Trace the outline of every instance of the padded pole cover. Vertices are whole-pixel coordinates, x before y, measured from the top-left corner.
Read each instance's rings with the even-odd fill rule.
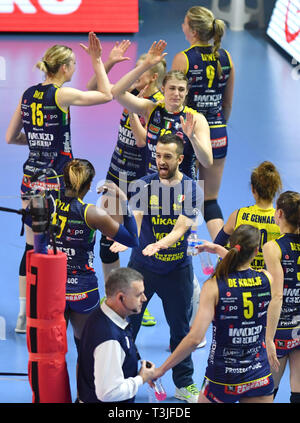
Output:
[[[50,249],[47,254],[37,254],[32,250],[27,253],[26,277],[27,281],[26,296],[27,344],[29,355],[28,371],[29,379],[33,394],[32,403],[72,403],[71,397],[69,379],[65,357],[67,350],[66,323],[64,318],[67,272],[67,259],[66,254],[58,251],[55,256]]]

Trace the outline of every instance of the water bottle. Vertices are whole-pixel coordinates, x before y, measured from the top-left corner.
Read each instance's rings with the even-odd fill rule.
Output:
[[[190,256],[194,256],[198,254],[196,247],[198,244],[198,239],[197,232],[194,230],[193,229],[187,239],[188,246],[187,249],[187,255]]]
[[[165,400],[167,396],[166,392],[163,386],[160,378],[151,382],[155,385],[152,388],[149,384],[148,393],[148,398],[149,402],[153,403],[154,402],[160,402]]]
[[[154,381],[152,381],[152,382],[154,386],[152,388],[149,384],[148,389],[148,401],[151,402],[158,402],[163,401],[166,399],[167,395],[160,378],[159,378]],[[150,369],[151,365],[147,360],[146,362],[146,367]]]
[[[212,275],[214,272],[214,268],[213,264],[211,260],[210,254],[207,252],[204,251],[199,254],[200,258],[201,268],[202,266],[202,272],[206,275]],[[202,244],[201,240],[200,242],[199,240],[198,244]]]

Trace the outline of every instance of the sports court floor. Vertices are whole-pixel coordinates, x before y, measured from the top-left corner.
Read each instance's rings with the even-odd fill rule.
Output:
[[[228,31],[222,45],[230,51],[236,68],[236,80],[233,110],[228,129],[230,145],[219,199],[226,219],[233,210],[242,206],[250,205],[253,201],[250,190],[249,179],[252,169],[265,160],[271,160],[280,170],[285,190],[300,190],[299,112],[300,82],[291,75],[295,66],[266,38],[265,31],[253,27],[241,32]],[[0,206],[19,209],[21,204],[19,194],[22,175],[22,165],[28,154],[27,147],[7,145],[5,141],[5,131],[21,95],[27,87],[41,81],[41,73],[33,67],[47,48],[56,43],[66,44],[73,48],[77,57],[77,68],[70,86],[83,89],[91,74],[91,67],[78,43],[87,41],[87,35],[48,35],[0,34],[0,53],[2,66],[0,84]],[[0,403],[32,403],[31,391],[26,375],[28,358],[26,335],[16,334],[14,330],[19,307],[18,298],[18,267],[24,248],[25,239],[20,236],[21,220],[19,215],[0,212],[0,261],[1,265],[0,288]],[[209,7],[211,1],[173,0],[141,0],[140,5],[140,32],[133,35],[106,35],[100,36],[103,47],[103,57],[106,58],[115,41],[125,38],[131,40],[132,44],[128,53],[132,60],[118,65],[108,74],[112,83],[133,67],[138,56],[147,51],[153,40],[163,39],[167,40],[167,61],[169,69],[174,55],[188,46],[181,29],[184,14],[190,6],[200,4]],[[119,121],[122,107],[114,101],[106,105],[87,108],[71,108],[72,141],[74,156],[89,159],[94,165],[97,172],[93,189],[85,199],[89,202],[97,202],[96,182],[104,178],[116,140]],[[137,343],[141,356],[160,365],[168,355],[168,329],[158,297],[154,297],[149,304],[149,310],[157,318],[157,325],[152,327],[142,327],[137,338]],[[193,353],[195,381],[200,388],[203,379],[212,333],[208,330],[206,347]],[[72,400],[76,399],[75,367],[76,355],[72,332],[69,327],[67,362],[72,392]],[[285,373],[276,399],[276,403],[288,403],[290,393],[288,368]],[[174,387],[169,371],[162,380],[168,396],[166,402],[171,403],[180,402],[173,397]],[[102,297],[104,293],[98,242],[95,254],[95,266],[99,279],[99,289]],[[147,388],[145,384],[137,394],[136,403],[148,402]],[[205,279],[200,267],[199,258],[194,258],[194,268],[201,284]],[[121,264],[127,266],[129,251],[121,254]],[[198,231],[202,239],[209,236],[203,225]]]

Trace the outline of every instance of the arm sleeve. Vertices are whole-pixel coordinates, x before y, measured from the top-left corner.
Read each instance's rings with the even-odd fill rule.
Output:
[[[214,243],[219,245],[224,246],[226,245],[230,236],[230,235],[225,232],[224,229],[225,228],[222,228],[217,235],[214,241]]]
[[[139,387],[143,384],[142,377],[138,375],[134,377],[125,378],[122,369],[122,365],[124,361],[125,354],[119,342],[115,340],[109,340],[97,346],[94,352],[94,371],[95,391],[98,399],[103,402],[108,402],[123,401],[131,398],[135,396]]]
[[[114,237],[114,240],[120,243],[129,247],[137,247],[139,244],[138,236],[138,232],[135,218],[127,203],[122,204],[123,209],[123,219],[124,225],[120,224],[119,229],[117,233]]]

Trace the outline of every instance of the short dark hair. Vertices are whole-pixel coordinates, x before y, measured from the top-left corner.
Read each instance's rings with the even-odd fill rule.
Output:
[[[184,150],[184,144],[183,140],[179,135],[171,133],[168,133],[163,135],[158,139],[158,143],[161,143],[166,145],[168,144],[175,143],[177,146],[176,150],[178,154],[178,155],[182,155]]]
[[[132,282],[139,281],[143,281],[143,277],[141,273],[131,268],[127,267],[120,267],[122,268],[115,269],[110,272],[108,277],[105,283],[105,287],[106,297],[110,297],[118,293],[118,292],[122,292],[126,293],[126,292],[130,287]]]

